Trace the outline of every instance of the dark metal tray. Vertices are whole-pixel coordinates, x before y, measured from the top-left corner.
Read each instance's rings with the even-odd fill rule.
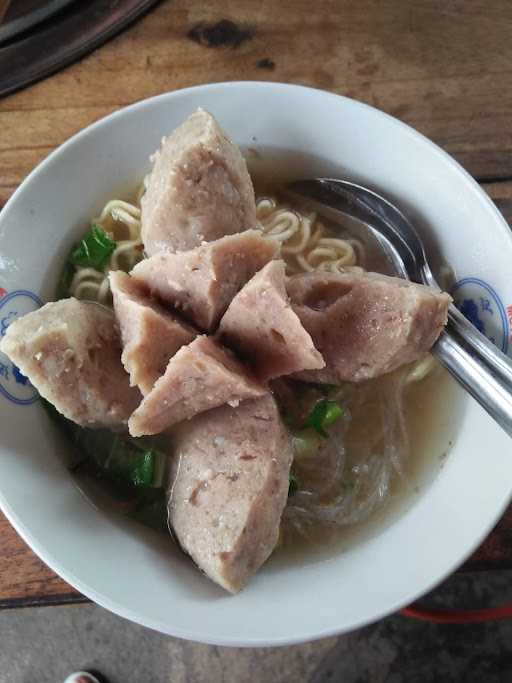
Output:
[[[51,74],[88,53],[116,34],[158,2],[157,0],[53,0],[30,11],[14,13],[14,5],[9,5],[0,29],[5,29],[3,43],[0,35],[0,97]]]

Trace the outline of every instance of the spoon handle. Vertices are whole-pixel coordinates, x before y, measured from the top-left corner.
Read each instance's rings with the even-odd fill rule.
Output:
[[[503,429],[512,437],[512,361],[498,349],[483,335],[452,305],[449,311],[448,322],[432,351],[437,358]]]

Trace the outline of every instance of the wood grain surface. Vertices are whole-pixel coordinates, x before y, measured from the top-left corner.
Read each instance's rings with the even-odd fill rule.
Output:
[[[267,0],[257,3],[252,0],[205,0],[196,3],[185,0],[164,0],[137,24],[83,60],[48,79],[0,101],[0,206],[6,201],[25,176],[56,147],[81,128],[127,104],[166,91],[202,83],[230,80],[269,80],[305,84],[353,97],[378,107],[419,129],[460,161],[485,187],[507,219],[512,222],[512,2],[508,0],[335,0]],[[39,562],[0,514],[0,607],[79,600],[80,596]],[[490,569],[512,567],[512,514],[510,510],[495,532],[466,567]]]

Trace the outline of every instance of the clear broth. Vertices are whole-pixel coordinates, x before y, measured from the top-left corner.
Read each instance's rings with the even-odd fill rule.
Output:
[[[446,370],[436,363],[430,373],[423,379],[408,386],[405,390],[404,402],[405,426],[409,441],[408,453],[402,464],[402,475],[395,474],[391,481],[388,498],[362,522],[333,526],[323,523],[315,524],[314,531],[304,538],[293,532],[284,535],[283,542],[276,556],[287,561],[298,562],[326,559],[340,552],[346,551],[378,533],[407,511],[440,472],[455,442],[465,403],[465,395]],[[364,431],[371,427],[373,416],[371,410],[351,423],[345,441],[346,457],[357,462],[357,453],[351,453],[350,449]]]

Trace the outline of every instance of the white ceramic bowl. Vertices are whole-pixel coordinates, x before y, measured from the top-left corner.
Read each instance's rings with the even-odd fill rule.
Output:
[[[270,562],[241,594],[230,597],[204,579],[165,537],[97,509],[79,492],[55,452],[63,445],[34,398],[31,388],[17,382],[8,363],[0,366],[0,503],[4,513],[32,549],[63,578],[97,603],[129,619],[174,636],[225,645],[274,645],[298,642],[347,631],[391,613],[426,592],[458,566],[490,530],[509,500],[512,488],[510,441],[472,400],[466,403],[455,443],[445,465],[408,510],[376,536],[328,560],[310,559],[298,566]],[[37,306],[33,294],[44,300],[51,298],[64,255],[105,200],[120,188],[132,187],[148,168],[148,157],[162,138],[199,106],[210,110],[239,145],[292,150],[321,159],[310,167],[310,175],[325,172],[360,180],[393,197],[410,212],[425,235],[435,239],[461,282],[456,294],[502,348],[507,349],[509,333],[506,305],[512,301],[512,283],[509,277],[512,243],[508,227],[484,192],[448,155],[408,126],[366,105],[324,92],[291,85],[246,82],[203,86],[166,94],[123,109],[82,131],[49,156],[22,184],[0,215],[0,286],[9,292],[0,301],[0,323],[3,331],[13,318]]]

